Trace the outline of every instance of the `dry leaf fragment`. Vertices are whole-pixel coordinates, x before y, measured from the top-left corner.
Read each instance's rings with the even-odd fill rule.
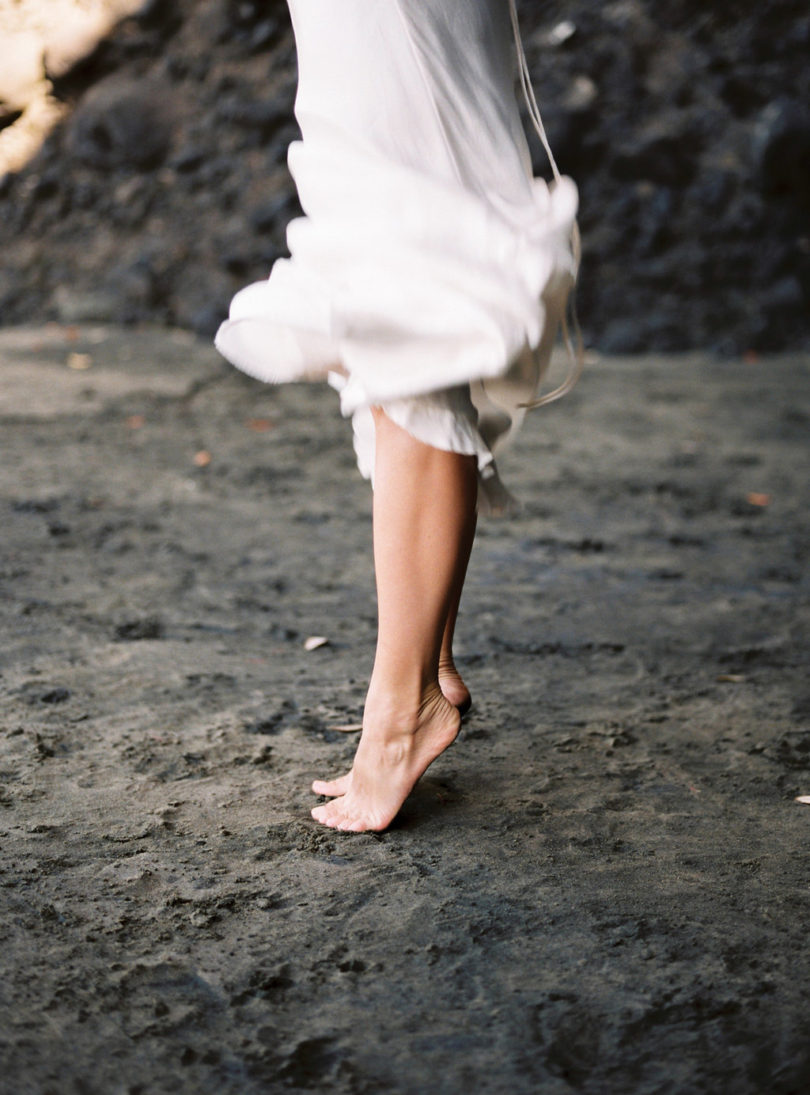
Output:
[[[273,424],[271,420],[266,418],[250,418],[245,422],[248,428],[255,432],[267,432],[272,428]]]
[[[745,683],[746,677],[741,674],[721,674],[717,676],[716,680],[721,683]]]
[[[89,369],[92,365],[92,356],[86,353],[70,352],[67,357],[67,364],[68,368],[78,371],[83,371]]]
[[[771,497],[769,494],[761,492],[749,492],[747,495],[747,502],[753,506],[764,507],[768,506],[771,501]]]
[[[324,636],[309,636],[303,644],[306,651],[313,651],[329,643],[329,639]]]
[[[360,732],[362,729],[362,723],[357,723],[351,724],[335,725],[328,728],[341,733],[349,733]]]
[[[207,450],[201,450],[194,454],[193,461],[194,465],[201,468],[206,467],[211,464],[212,456]]]
[[[126,426],[130,429],[135,430],[143,428],[145,424],[145,417],[141,414],[133,414],[126,417]]]

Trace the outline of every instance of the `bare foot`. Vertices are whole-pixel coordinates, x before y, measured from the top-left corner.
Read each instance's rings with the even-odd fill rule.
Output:
[[[367,704],[363,730],[351,772],[335,781],[315,781],[312,788],[316,793],[335,796],[332,801],[314,808],[311,815],[324,825],[346,831],[383,830],[391,823],[415,784],[429,766],[456,738],[460,724],[459,712],[434,685],[412,717],[405,716],[397,706],[387,714],[377,705]]]
[[[451,658],[443,658],[439,662],[438,678],[441,689],[446,699],[458,709],[462,717],[470,710],[472,702],[470,693]]]
[[[458,711],[462,718],[470,710],[472,702],[470,693],[452,661],[441,663],[439,670],[439,683],[444,696]],[[352,770],[331,781],[315,780],[312,785],[312,789],[316,794],[328,797],[337,797],[345,794],[350,786]]]

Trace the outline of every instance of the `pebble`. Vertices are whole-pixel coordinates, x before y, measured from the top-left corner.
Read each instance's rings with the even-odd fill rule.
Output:
[[[172,137],[172,121],[167,104],[170,100],[167,91],[140,80],[121,80],[116,76],[97,84],[83,99],[71,124],[71,146],[77,158],[95,167],[103,168],[130,167],[149,169],[160,165],[169,151]]]

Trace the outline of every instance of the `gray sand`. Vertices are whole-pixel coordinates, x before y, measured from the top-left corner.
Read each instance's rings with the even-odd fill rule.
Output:
[[[287,1090],[359,1093],[800,1093],[810,1084],[808,806],[794,800],[810,791],[808,358],[719,363],[697,356],[597,361],[567,401],[536,413],[501,468],[526,508],[516,521],[482,523],[460,624],[459,661],[476,701],[459,741],[430,769],[387,834],[340,835],[311,822],[309,781],[347,767],[357,738],[334,727],[358,722],[373,650],[375,607],[370,561],[369,491],[354,469],[349,430],[326,387],[265,388],[227,369],[209,348],[178,332],[50,329],[0,332],[2,575],[0,1087],[4,1093],[249,1095]],[[330,641],[312,652],[303,643],[314,634]]]

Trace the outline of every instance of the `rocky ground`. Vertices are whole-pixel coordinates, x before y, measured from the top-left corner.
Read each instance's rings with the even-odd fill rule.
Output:
[[[263,276],[284,248],[284,228],[298,208],[285,165],[286,147],[297,131],[291,119],[296,65],[286,8],[279,0],[3,0],[0,9],[0,277],[0,321],[157,321],[211,334],[238,287]],[[794,0],[714,5],[688,0],[663,6],[648,0],[550,0],[522,2],[521,16],[531,67],[560,165],[580,183],[585,254],[579,305],[589,343],[611,352],[705,348],[725,355],[810,346],[808,286],[810,282],[810,14]],[[56,122],[42,149],[30,159],[43,135]]]
[[[810,1084],[807,928],[810,806],[795,800],[810,793],[808,357],[718,362],[703,355],[597,360],[569,400],[534,415],[501,469],[526,506],[515,521],[482,523],[460,626],[460,662],[476,701],[459,742],[429,771],[388,833],[351,836],[323,830],[309,819],[310,779],[346,766],[370,664],[375,610],[369,559],[369,490],[354,471],[348,431],[327,388],[264,388],[227,369],[188,333],[84,326],[9,330],[0,334],[2,593],[0,600],[0,1091],[16,1094],[245,1095],[273,1092],[657,1095],[800,1095]]]

